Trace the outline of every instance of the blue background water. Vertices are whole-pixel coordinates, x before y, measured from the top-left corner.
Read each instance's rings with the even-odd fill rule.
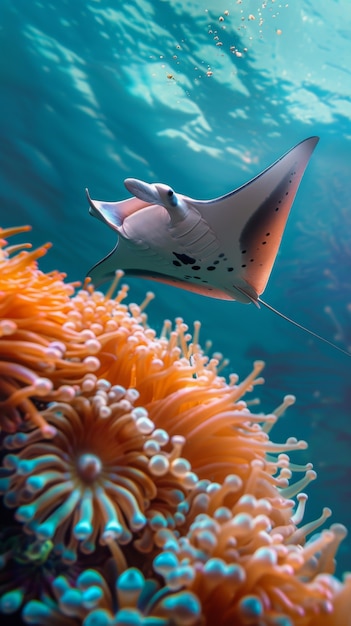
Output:
[[[265,297],[273,306],[344,347],[351,344],[351,226],[349,191],[351,168],[350,4],[348,0],[259,1],[143,0],[86,0],[43,2],[32,0],[1,0],[0,15],[0,147],[0,216],[2,226],[29,223],[33,226],[32,240],[35,245],[51,240],[55,246],[40,266],[46,270],[55,268],[65,271],[71,280],[82,279],[88,269],[115,245],[115,235],[88,215],[84,189],[87,185],[94,197],[114,201],[127,196],[122,182],[127,176],[168,183],[180,192],[203,200],[228,192],[251,178],[303,138],[317,133],[321,138],[301,185]],[[266,359],[265,386],[258,389],[264,412],[270,412],[287,392],[296,394],[297,403],[273,432],[277,441],[292,435],[309,440],[309,451],[298,458],[313,461],[319,478],[308,490],[310,498],[306,519],[317,517],[325,504],[333,508],[333,519],[351,527],[350,483],[351,479],[351,360],[309,338],[269,312],[234,303],[211,300],[165,286],[130,279],[132,298],[139,302],[150,286],[158,296],[148,309],[150,323],[159,330],[163,319],[182,315],[190,325],[194,319],[202,319],[202,339],[212,338],[214,347],[231,359],[230,370],[244,377],[254,359]],[[347,539],[339,552],[339,570],[350,569],[351,539]],[[340,327],[325,313],[325,306],[331,306]]]

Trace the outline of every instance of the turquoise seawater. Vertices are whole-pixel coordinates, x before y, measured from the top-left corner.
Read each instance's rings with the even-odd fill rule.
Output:
[[[248,181],[298,142],[313,134],[321,137],[303,179],[264,298],[281,311],[346,349],[351,343],[351,211],[349,195],[351,172],[351,41],[349,32],[351,5],[348,0],[265,0],[133,0],[61,0],[55,1],[1,0],[0,13],[0,219],[2,227],[31,223],[34,246],[50,240],[54,245],[40,267],[65,271],[71,280],[82,280],[90,267],[110,251],[116,242],[115,234],[89,215],[84,190],[87,186],[94,198],[117,201],[128,196],[122,181],[127,177],[166,183],[182,194],[201,199],[217,197]],[[148,289],[157,293],[148,310],[150,324],[159,330],[164,319],[182,316],[191,328],[193,320],[202,320],[201,340],[212,339],[213,347],[231,360],[229,369],[242,377],[250,371],[252,360],[265,359],[265,386],[257,390],[264,412],[273,411],[286,393],[294,393],[298,399],[274,433],[273,440],[294,436],[309,441],[309,450],[301,456],[313,462],[319,478],[310,485],[307,520],[318,517],[324,505],[333,508],[333,519],[351,528],[351,359],[318,342],[266,310],[227,301],[214,300],[163,285],[131,279],[131,297],[139,303]],[[339,571],[350,569],[351,541],[348,537],[339,550]]]

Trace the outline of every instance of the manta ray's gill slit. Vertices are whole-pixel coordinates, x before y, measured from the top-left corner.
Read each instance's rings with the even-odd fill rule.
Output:
[[[200,276],[198,275],[183,275],[183,279],[186,280],[196,280],[200,281],[204,284],[208,284],[208,281]]]

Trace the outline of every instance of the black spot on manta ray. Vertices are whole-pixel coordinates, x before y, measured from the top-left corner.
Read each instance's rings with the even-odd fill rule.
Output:
[[[172,252],[173,255],[183,264],[187,265],[191,265],[195,264],[196,260],[196,259],[187,255],[188,254]],[[173,260],[173,264],[177,264],[178,265],[179,264],[174,261]]]

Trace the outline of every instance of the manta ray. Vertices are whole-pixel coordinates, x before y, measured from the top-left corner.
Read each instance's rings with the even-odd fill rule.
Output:
[[[319,138],[314,136],[299,143],[269,167],[245,184],[227,194],[211,200],[197,200],[175,192],[170,186],[160,183],[149,183],[129,177],[123,183],[133,197],[117,202],[106,202],[91,199],[87,189],[90,214],[98,218],[118,234],[118,239],[115,248],[88,272],[94,285],[98,286],[114,277],[117,269],[122,269],[126,274],[155,280],[195,292],[209,297],[263,305],[275,313],[318,339],[351,356],[348,352],[282,314],[260,298],[266,287],[274,264],[292,205],[304,172]]]

